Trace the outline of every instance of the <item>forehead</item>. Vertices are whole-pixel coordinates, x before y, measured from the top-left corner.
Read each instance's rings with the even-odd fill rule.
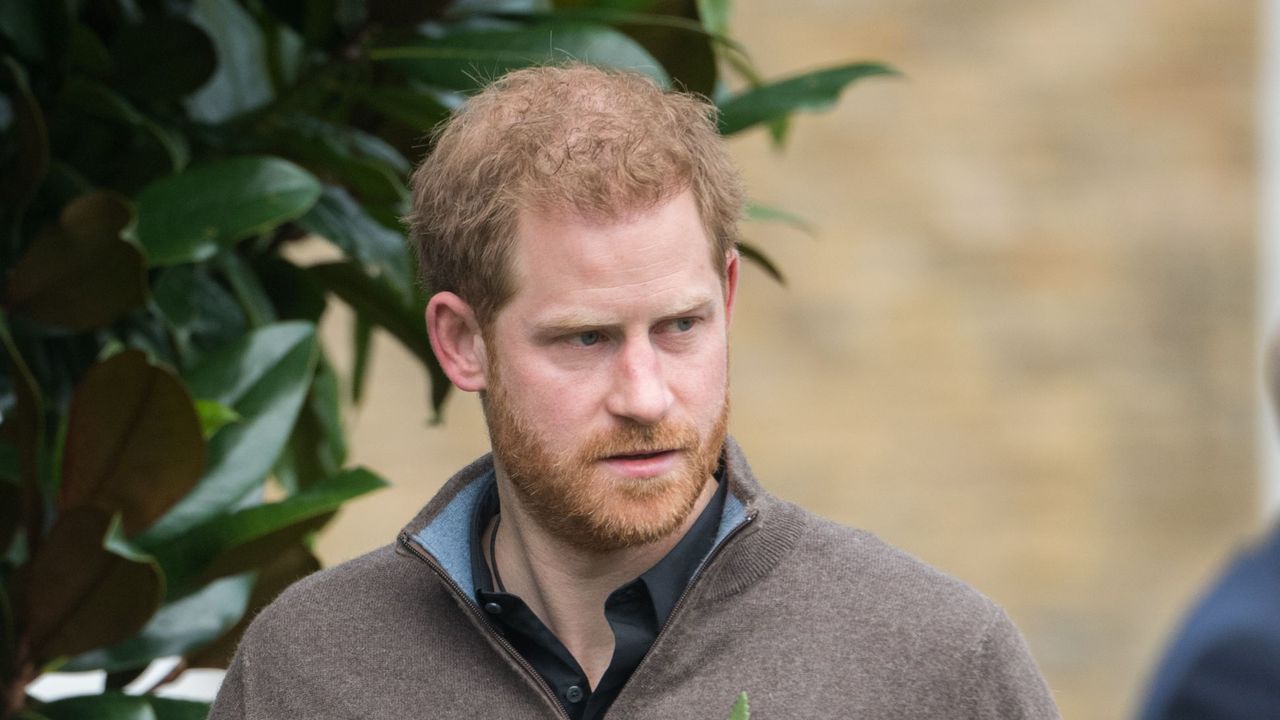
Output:
[[[679,305],[719,294],[720,278],[711,261],[710,243],[692,193],[687,190],[653,206],[606,220],[588,219],[566,210],[520,212],[512,255],[513,304],[526,316],[540,313],[639,310],[655,310],[664,305]]]

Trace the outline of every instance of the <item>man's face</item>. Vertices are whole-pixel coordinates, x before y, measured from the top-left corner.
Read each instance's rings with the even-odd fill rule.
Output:
[[[675,531],[687,517],[716,465],[727,423],[727,328],[736,276],[736,259],[731,260],[725,283],[710,262],[709,244],[691,193],[685,192],[658,206],[612,223],[589,223],[569,213],[523,213],[511,262],[516,293],[486,331],[486,412],[496,459],[523,506],[546,531],[584,550],[606,551],[653,542]]]

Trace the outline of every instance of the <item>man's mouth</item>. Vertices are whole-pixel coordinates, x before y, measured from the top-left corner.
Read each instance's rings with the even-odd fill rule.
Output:
[[[639,451],[608,456],[606,459],[617,460],[636,460],[652,458],[671,453],[676,451],[669,449],[660,449],[656,450]]]
[[[675,469],[679,451],[675,449],[656,449],[654,450],[640,450],[607,456],[602,459],[603,464],[611,468],[616,472],[624,476],[639,479],[661,475]]]

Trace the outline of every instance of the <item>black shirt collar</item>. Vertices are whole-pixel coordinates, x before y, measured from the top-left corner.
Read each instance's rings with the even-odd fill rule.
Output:
[[[471,553],[476,600],[488,616],[492,627],[539,673],[572,720],[597,720],[605,713],[656,639],[699,566],[712,550],[727,496],[727,486],[722,467],[715,475],[718,486],[714,496],[688,530],[667,555],[646,572],[613,591],[605,601],[604,614],[614,633],[615,649],[609,666],[595,688],[588,688],[588,680],[576,660],[552,632],[517,595],[494,591],[488,561],[488,548],[482,543],[483,533],[500,507],[495,480],[491,477],[476,506],[471,527]]]
[[[644,584],[650,595],[659,625],[664,624],[694,573],[712,548],[722,514],[728,486],[723,480],[723,468],[719,468],[714,477],[718,484],[715,494],[687,532],[668,554],[638,578]],[[477,592],[494,592],[488,560],[488,547],[483,544],[484,532],[500,507],[495,477],[491,476],[474,510],[470,533],[471,563]]]

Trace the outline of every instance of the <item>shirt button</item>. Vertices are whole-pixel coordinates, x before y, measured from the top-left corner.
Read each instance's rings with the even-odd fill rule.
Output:
[[[578,703],[584,698],[584,692],[580,686],[576,685],[571,685],[565,692],[566,699],[571,703]]]
[[[484,610],[490,614],[495,615],[502,613],[502,606],[495,602],[489,602],[484,605]]]

